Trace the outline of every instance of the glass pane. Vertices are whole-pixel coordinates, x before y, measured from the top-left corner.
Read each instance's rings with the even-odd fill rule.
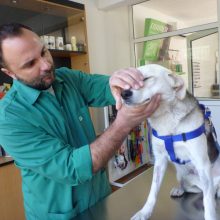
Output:
[[[215,92],[216,87],[212,85],[219,84],[218,60],[218,34],[216,29],[205,31],[192,33],[185,35],[177,36],[149,41],[144,42],[135,44],[136,67],[137,66],[153,63],[160,64],[178,74],[184,79],[185,83],[189,89],[193,90],[195,96],[200,97],[216,97]],[[188,83],[192,81],[192,85]]]
[[[138,4],[137,4],[132,7],[133,11],[134,37],[137,38],[151,35],[185,28],[215,22],[217,21],[217,0],[184,0],[168,0],[164,1],[158,0],[154,0],[152,1],[148,1]]]
[[[191,41],[192,59],[192,67],[193,85],[194,95],[198,97],[211,97],[215,98],[219,97],[219,82],[218,59],[218,34],[216,30],[216,33],[212,33],[212,34],[207,33],[207,35],[203,34],[203,36],[200,36],[200,34],[195,34],[194,38],[195,39]]]
[[[147,64],[154,63],[159,64],[175,72],[180,75],[183,75],[184,78],[186,78],[186,82],[188,85],[187,62],[187,41],[185,36],[176,36],[174,37],[161,39],[143,42],[144,43],[139,43],[135,45],[136,57],[136,65],[139,66]]]

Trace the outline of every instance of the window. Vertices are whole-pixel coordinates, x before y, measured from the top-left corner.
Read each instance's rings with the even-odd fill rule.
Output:
[[[219,71],[218,52],[219,42],[218,27],[217,4],[217,0],[193,0],[195,1],[188,0],[184,1],[176,0],[167,0],[165,1],[156,0],[152,1],[146,1],[139,4],[132,5],[130,10],[132,27],[132,46],[133,50],[134,64],[138,66],[150,63],[156,63],[164,66],[170,69],[177,74],[181,75],[185,81],[188,88],[196,97],[203,98],[219,98]],[[206,15],[204,18],[204,10]]]

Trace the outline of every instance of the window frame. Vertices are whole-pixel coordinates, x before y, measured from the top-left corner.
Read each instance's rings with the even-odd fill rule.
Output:
[[[129,5],[128,13],[129,15],[129,19],[130,39],[131,59],[131,65],[137,67],[137,61],[136,56],[135,45],[138,43],[143,43],[146,41],[161,39],[169,37],[182,36],[180,35],[188,34],[201,31],[208,31],[212,30],[216,28],[218,33],[220,33],[220,4],[220,0],[217,0],[217,21],[206,24],[198,25],[181,29],[163,33],[159,34],[152,35],[144,37],[141,37],[135,38],[134,30],[133,11],[133,6],[137,4],[140,4],[144,2],[147,2],[147,0],[145,1],[141,1],[140,3],[132,4]],[[188,57],[188,84],[188,88],[189,92],[193,93],[192,72],[190,68],[189,55]],[[199,97],[198,99],[205,100],[220,100],[220,98],[214,98],[210,97],[202,98]],[[220,34],[218,34],[218,51],[220,51]],[[220,70],[220,61],[218,64]],[[220,72],[219,70],[219,74],[220,76]]]

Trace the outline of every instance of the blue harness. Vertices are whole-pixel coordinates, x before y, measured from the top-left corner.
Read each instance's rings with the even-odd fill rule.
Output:
[[[156,137],[160,139],[164,140],[165,144],[165,147],[170,157],[171,161],[175,162],[176,163],[184,165],[185,164],[189,162],[190,162],[190,160],[182,161],[178,158],[177,159],[175,153],[174,149],[173,142],[182,141],[186,141],[197,137],[204,133],[205,133],[205,126],[203,123],[200,127],[192,131],[185,133],[184,133],[177,135],[172,135],[160,136],[156,133],[158,132],[152,128],[152,134]]]
[[[183,161],[176,157],[174,149],[173,142],[182,141],[186,141],[197,137],[201,135],[206,132],[205,128],[205,124],[202,124],[200,127],[192,131],[185,133],[184,133],[177,135],[158,136],[157,131],[152,128],[152,135],[164,141],[165,143],[165,147],[168,153],[171,160],[172,161],[178,164],[182,164],[183,165],[191,161],[189,160]],[[213,124],[211,120],[211,112],[209,108],[204,106],[203,104],[199,104],[200,109],[202,110],[203,114],[205,120],[208,120],[210,126],[212,137],[213,137],[215,146],[218,150],[220,153],[220,146],[218,143],[217,139],[217,135]]]
[[[184,165],[185,164],[191,161],[190,160],[184,161],[183,161],[176,157],[174,149],[173,142],[182,141],[186,141],[197,137],[204,133],[205,133],[205,126],[203,123],[200,127],[192,131],[185,133],[184,133],[177,135],[158,136],[157,131],[152,128],[152,134],[156,137],[162,140],[164,140],[165,144],[165,147],[170,157],[171,161],[175,162],[176,163]],[[211,123],[210,116],[211,118],[211,111],[202,104],[199,104],[201,110],[202,110],[204,117],[204,119],[210,120]],[[213,128],[214,130],[214,125]]]

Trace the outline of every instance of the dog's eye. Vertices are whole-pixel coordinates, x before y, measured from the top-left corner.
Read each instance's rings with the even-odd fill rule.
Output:
[[[143,81],[147,81],[149,79],[153,77],[146,77],[146,79],[145,77]]]

